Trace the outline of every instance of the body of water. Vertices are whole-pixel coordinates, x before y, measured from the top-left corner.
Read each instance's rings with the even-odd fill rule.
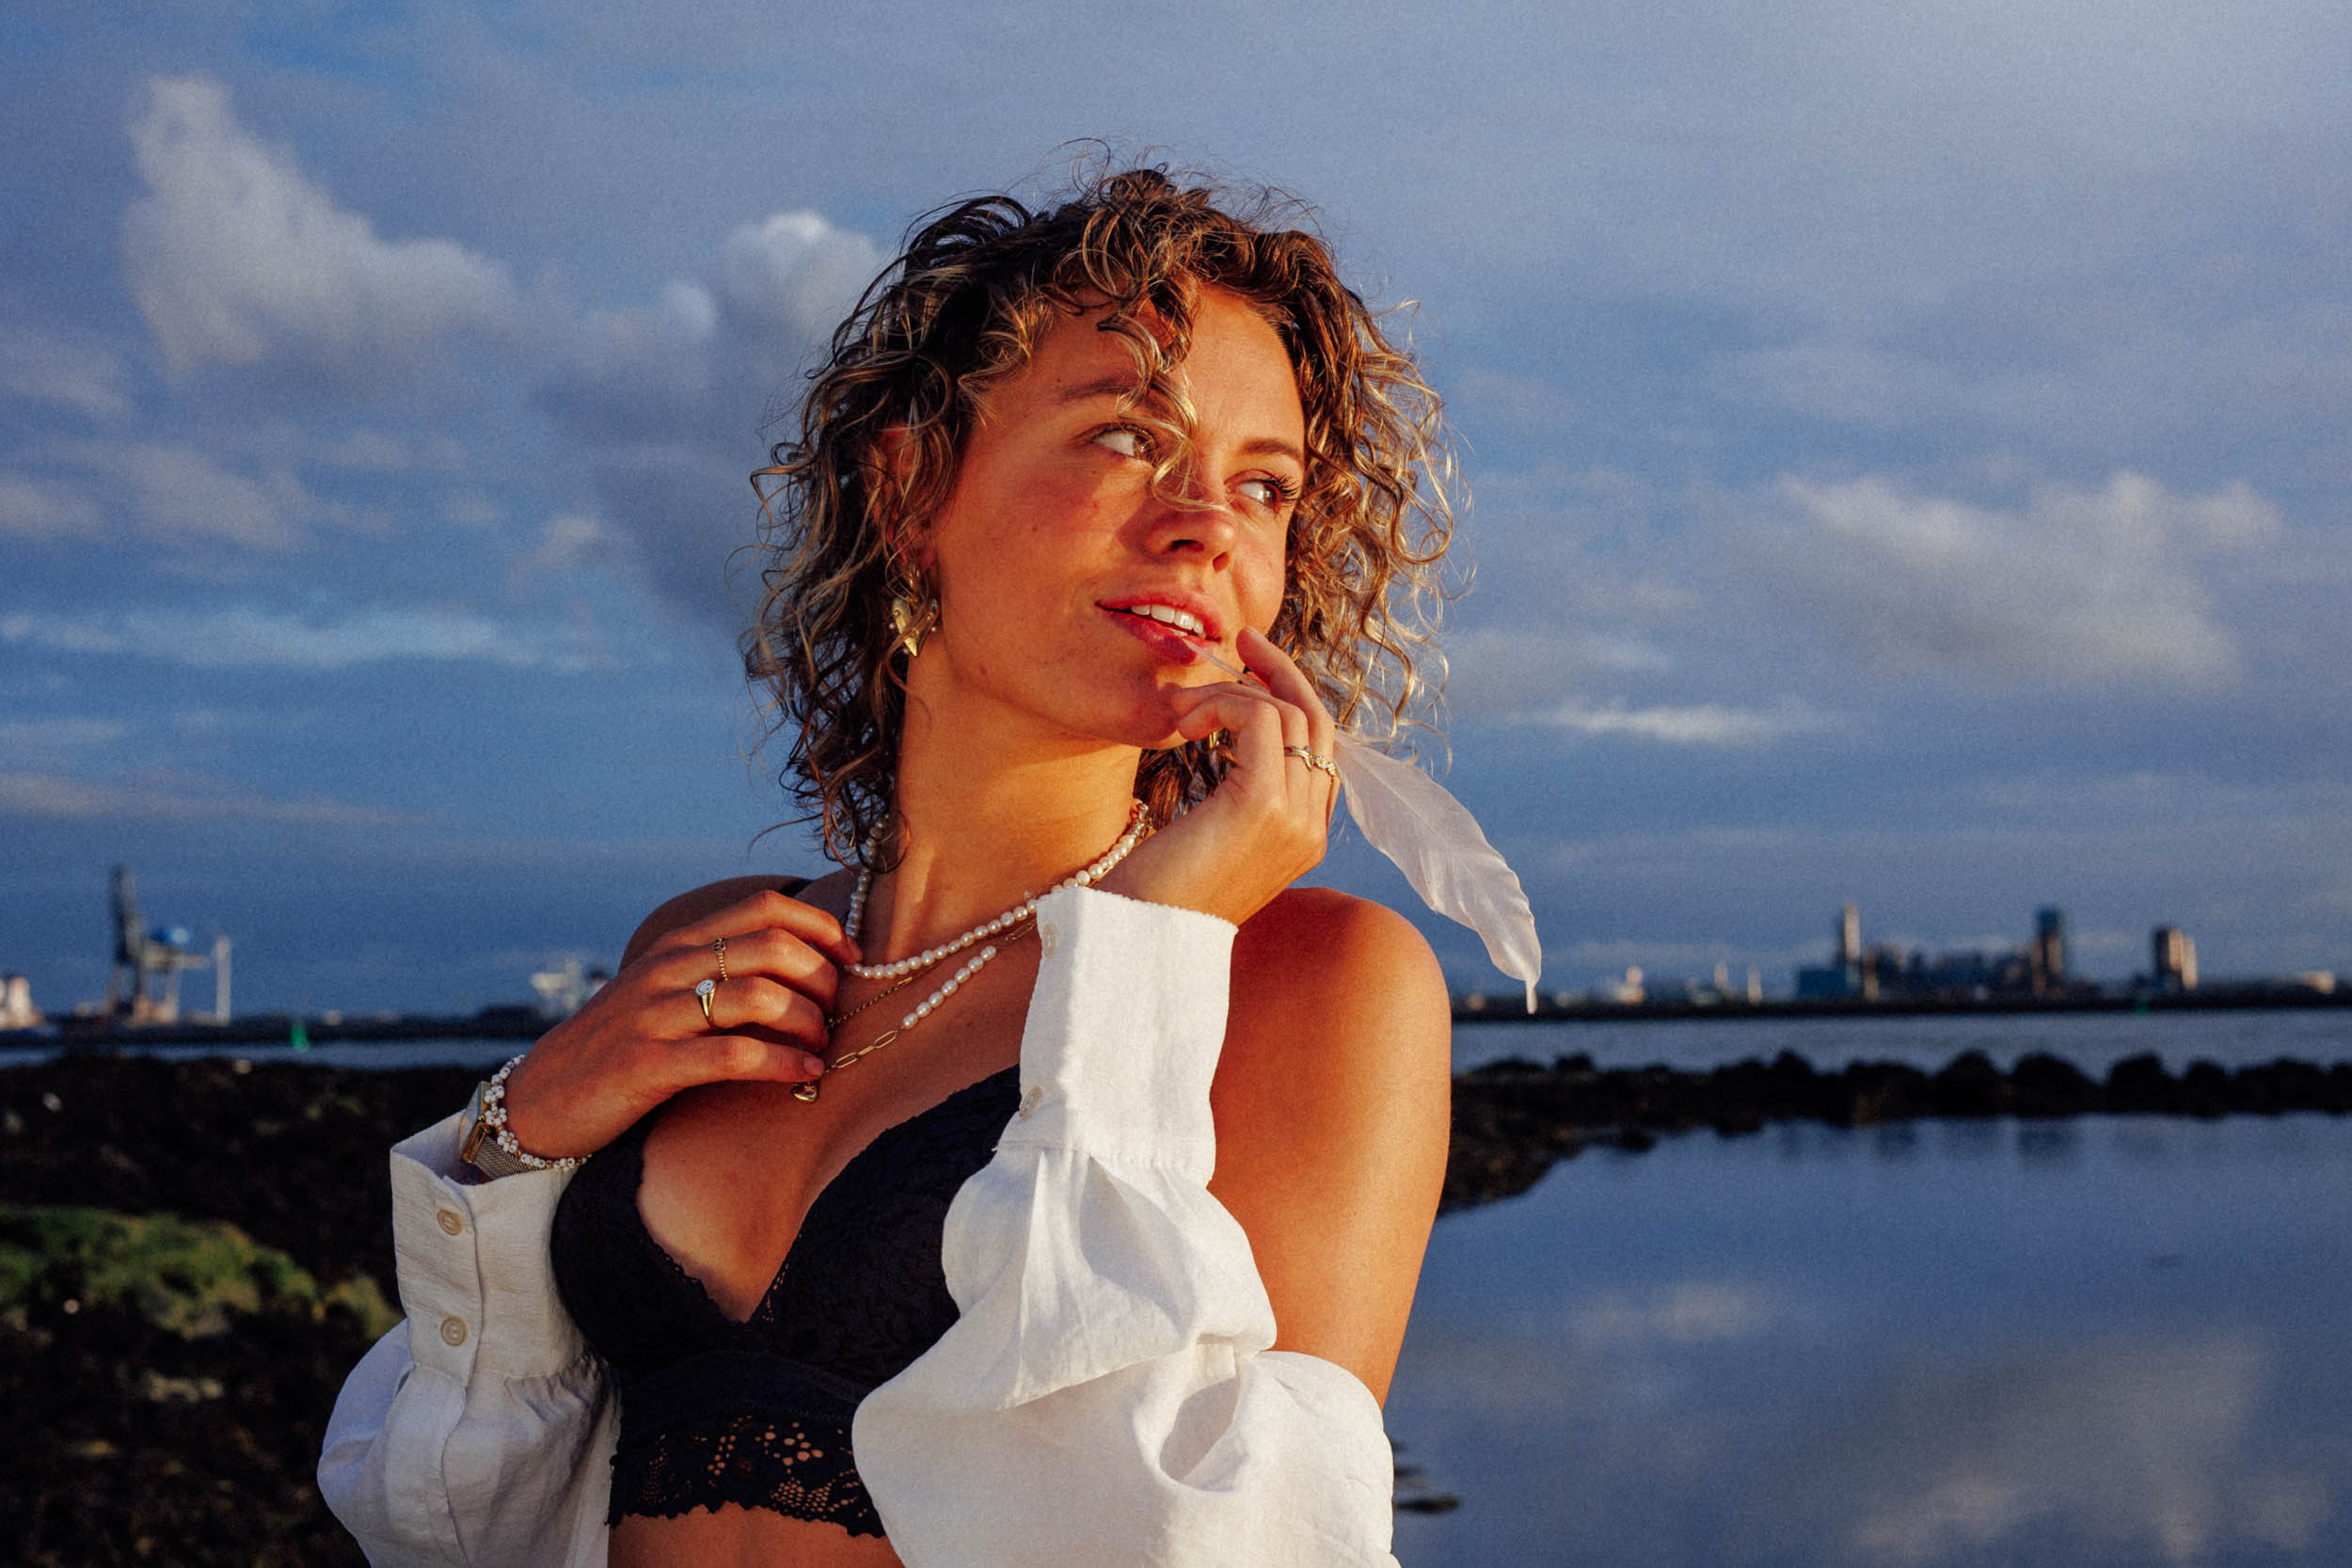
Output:
[[[1637,1154],[1598,1147],[1562,1164],[1531,1192],[1438,1222],[1388,1410],[1391,1432],[1456,1512],[1399,1516],[1397,1552],[1407,1568],[1488,1568],[1501,1564],[2105,1568],[2352,1561],[2352,1118],[2277,1117],[1931,1121],[1853,1130],[1789,1123],[1737,1139],[1692,1132]],[[1931,1069],[1971,1049],[2003,1064],[2046,1050],[2094,1072],[2146,1050],[2168,1063],[2352,1059],[2352,1015],[2283,1012],[1464,1025],[1455,1030],[1456,1065],[1587,1053],[1600,1065],[1702,1068],[1793,1050],[1826,1069],[1855,1060],[1897,1060]],[[460,1039],[221,1053],[340,1067],[495,1066],[517,1042]]]
[[[1399,1518],[1398,1554],[1407,1568],[1490,1565],[2052,1565],[2352,1563],[2352,1119],[2300,1114],[2278,1117],[1930,1121],[1852,1131],[1789,1123],[1747,1137],[1672,1136],[1640,1155],[1597,1148],[1559,1165],[1529,1194],[1439,1221],[1389,1407],[1390,1429],[1458,1512]],[[2006,1064],[2030,1050],[2053,1050],[2090,1068],[2147,1049],[2170,1063],[2352,1055],[2307,1013],[2154,1018],[1838,1021],[1762,1024],[1476,1026],[1456,1033],[1462,1060],[1589,1051],[1599,1063],[1703,1066],[1792,1048],[1816,1060],[1901,1059],[1931,1067],[1972,1047]]]
[[[258,1063],[286,1063],[386,1070],[414,1068],[453,1066],[481,1069],[486,1073],[526,1049],[530,1042],[509,1038],[453,1037],[412,1040],[333,1043],[296,1048],[284,1044],[162,1044],[134,1048],[136,1053],[165,1060],[192,1060],[213,1057],[243,1059]],[[46,1061],[61,1054],[56,1042],[44,1040],[0,1048],[0,1068]]]

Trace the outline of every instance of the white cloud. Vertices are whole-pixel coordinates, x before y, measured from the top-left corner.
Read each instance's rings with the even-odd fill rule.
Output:
[[[0,325],[0,395],[68,407],[93,416],[117,416],[130,411],[125,371],[120,357],[111,347],[23,325]]]
[[[463,493],[447,498],[439,510],[442,520],[455,527],[471,530],[485,530],[494,527],[502,519],[503,514],[497,504],[485,497],[477,494]]]
[[[1673,670],[1674,657],[1643,635],[1597,630],[1564,632],[1542,627],[1488,626],[1447,636],[1443,644],[1448,663],[1446,694],[1449,710],[1458,716],[1521,714],[1549,701],[1565,689],[1595,674],[1660,673]]]
[[[571,637],[550,637],[507,626],[469,611],[437,608],[379,608],[324,617],[299,617],[245,609],[201,611],[165,610],[103,616],[64,616],[31,613],[0,615],[0,644],[22,643],[52,652],[143,655],[198,668],[278,668],[329,671],[388,660],[478,661],[516,668],[580,669],[589,657]]]
[[[271,469],[255,478],[237,473],[190,446],[142,445],[121,452],[119,471],[131,489],[135,510],[148,535],[171,543],[218,539],[260,550],[292,549],[305,541],[307,522],[325,508],[287,469]]]
[[[211,77],[151,78],[143,109],[129,129],[144,190],[126,214],[121,245],[131,291],[173,371],[183,372],[207,365],[247,366],[283,356],[349,375],[410,365],[430,342],[451,330],[505,331],[516,309],[505,269],[446,239],[383,240],[368,217],[345,210],[303,172],[290,152],[265,146],[236,121],[226,87]]]
[[[78,487],[59,481],[0,470],[0,535],[33,540],[88,539],[103,534],[104,515],[95,501]]]
[[[714,276],[718,294],[734,324],[763,327],[770,344],[797,348],[824,341],[882,264],[883,257],[866,236],[837,229],[817,213],[794,210],[734,230],[723,246]]]
[[[530,570],[541,572],[565,571],[612,560],[614,550],[627,548],[598,518],[580,514],[563,514],[549,518],[541,528],[537,546],[521,563]]]
[[[884,259],[866,236],[835,228],[817,213],[794,210],[738,229],[723,243],[706,278],[670,280],[650,306],[589,313],[565,366],[543,386],[542,400],[579,435],[596,441],[670,442],[695,447],[722,464],[740,460],[746,438],[766,412],[797,390],[797,373],[826,340]]]
[[[1709,704],[1630,706],[1621,704],[1597,705],[1578,698],[1528,716],[1528,721],[1588,736],[1622,736],[1686,747],[1749,748],[1764,746],[1792,735],[1819,731],[1831,727],[1829,720],[1792,701],[1771,712]]]
[[[310,444],[310,456],[322,465],[345,470],[390,473],[427,469],[453,471],[463,468],[467,457],[463,446],[450,437],[426,436],[410,437],[374,428],[359,427],[335,437]]]
[[[2121,471],[2097,490],[2044,485],[2022,507],[2005,510],[1914,491],[1879,476],[1835,483],[1783,477],[1778,495],[1797,525],[1766,544],[1776,578],[1820,601],[1834,622],[1882,671],[1953,671],[2014,680],[2065,683],[2128,677],[2203,684],[2225,682],[2240,670],[2238,641],[2210,608],[2198,557],[2208,551],[2260,546],[2282,532],[2277,509],[2240,482],[2203,497],[2180,495],[2141,475]]]
[[[0,752],[21,759],[29,754],[80,751],[110,745],[130,736],[130,726],[121,721],[82,718],[60,718],[44,720],[0,722]]]
[[[0,771],[0,816],[39,817],[76,820],[125,819],[186,823],[234,819],[299,824],[386,826],[411,820],[400,813],[326,800],[269,799],[239,786],[175,775],[129,784],[85,780],[50,772]]]

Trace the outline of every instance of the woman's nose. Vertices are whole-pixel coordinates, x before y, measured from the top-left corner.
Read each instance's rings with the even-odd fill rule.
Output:
[[[1164,483],[1151,532],[1154,550],[1178,553],[1203,552],[1219,558],[1230,551],[1239,524],[1229,497],[1205,480],[1198,465],[1186,465],[1170,473]]]

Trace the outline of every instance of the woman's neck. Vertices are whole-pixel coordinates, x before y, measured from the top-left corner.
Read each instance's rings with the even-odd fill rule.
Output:
[[[911,732],[902,747],[897,779],[898,827],[901,836],[898,865],[877,878],[868,898],[860,942],[869,962],[892,959],[948,939],[1057,882],[1108,849],[1128,825],[1138,752],[1091,741],[1086,747],[1009,761],[976,755],[974,747],[923,741]]]

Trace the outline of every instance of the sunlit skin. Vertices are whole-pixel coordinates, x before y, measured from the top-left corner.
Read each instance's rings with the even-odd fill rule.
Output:
[[[1121,832],[1141,751],[1227,730],[1236,765],[1215,795],[1141,847],[1105,885],[1125,895],[1201,910],[1238,925],[1227,1037],[1211,1095],[1219,1152],[1211,1189],[1245,1228],[1276,1313],[1279,1347],[1329,1358],[1385,1398],[1442,1178],[1448,1122],[1448,1021],[1442,979],[1424,942],[1393,912],[1333,892],[1288,889],[1321,856],[1333,785],[1280,750],[1294,743],[1329,753],[1333,724],[1290,660],[1263,635],[1280,608],[1291,499],[1303,476],[1303,419],[1292,370],[1275,331],[1240,300],[1212,291],[1201,296],[1182,376],[1198,416],[1172,497],[1152,490],[1153,436],[1120,404],[1135,361],[1089,315],[1057,322],[1030,363],[993,388],[942,514],[901,545],[938,584],[942,622],[913,664],[897,783],[905,854],[868,900],[864,954],[893,958],[948,938],[1095,857]],[[880,1033],[881,1007],[826,1037],[822,1019],[882,987],[840,974],[850,876],[836,871],[787,899],[773,878],[733,879],[673,899],[644,922],[612,986],[534,1049],[507,1089],[513,1128],[525,1146],[551,1154],[597,1148],[657,1103],[639,1202],[649,1230],[731,1316],[747,1317],[764,1294],[816,1195],[874,1135],[963,1086],[1015,1064],[1039,953],[1018,942],[921,1027],[825,1082],[816,1103],[792,1099],[789,1085]],[[611,1535],[615,1568],[670,1562],[836,1568],[898,1561],[885,1542],[734,1505],[675,1519],[627,1518]],[[1234,682],[1184,635],[1139,625],[1117,606],[1173,602],[1200,617],[1217,654],[1252,673]],[[717,1033],[706,1032],[691,992],[721,935],[730,940]]]

